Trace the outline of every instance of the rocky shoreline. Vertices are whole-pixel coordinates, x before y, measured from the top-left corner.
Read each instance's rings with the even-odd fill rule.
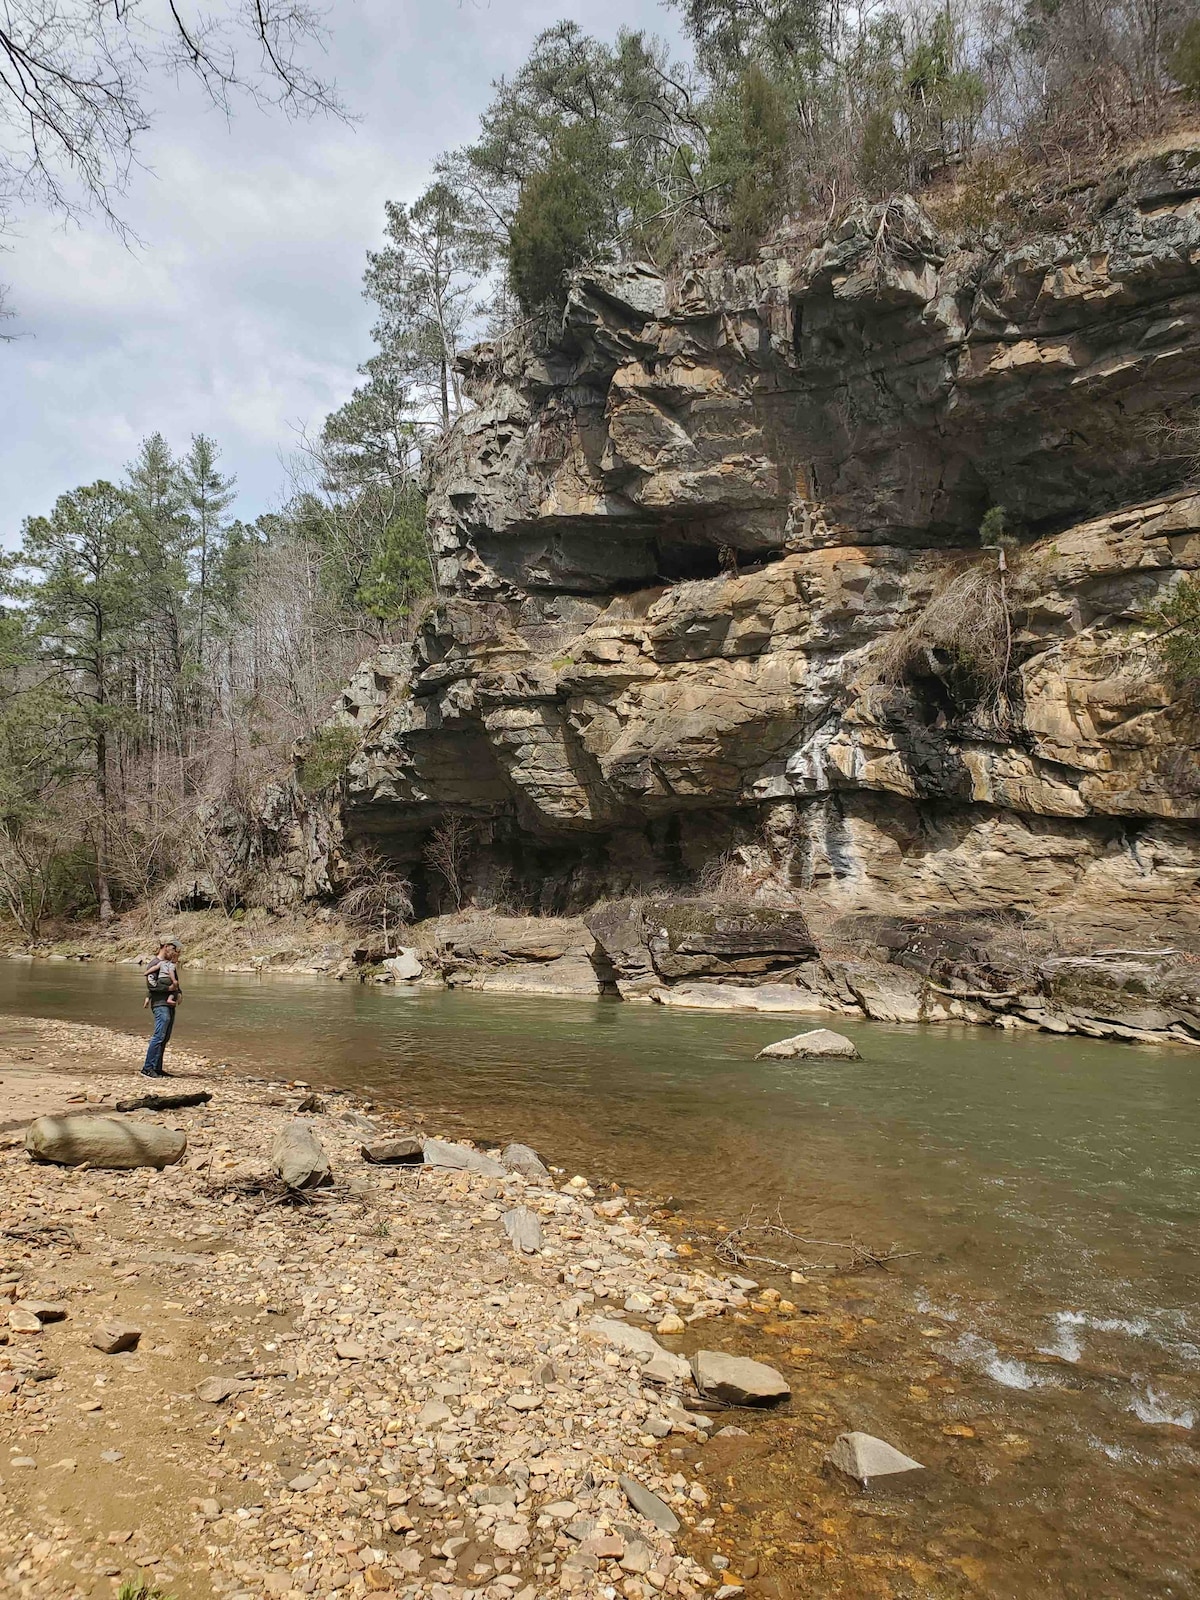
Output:
[[[1100,947],[1093,941],[1040,940],[1024,928],[995,926],[980,918],[860,916],[815,936],[795,907],[661,896],[603,903],[583,916],[543,918],[468,911],[403,930],[408,943],[389,948],[320,923],[273,938],[267,917],[256,948],[240,927],[224,949],[207,913],[203,955],[189,955],[189,966],[216,971],[302,974],[381,984],[415,984],[496,994],[584,999],[608,997],[675,1008],[844,1017],[893,1023],[956,1023],[1141,1044],[1200,1047],[1200,957],[1191,949],[1152,942],[1145,948]],[[6,954],[54,959],[134,961],[127,938],[92,937]],[[190,947],[189,913],[175,917]]]
[[[31,1115],[101,1113],[148,1086],[132,1072],[142,1041],[101,1028],[8,1017],[0,1030],[0,1210],[5,1220],[0,1278],[8,1340],[0,1355],[0,1435],[9,1453],[0,1484],[0,1579],[13,1595],[71,1600],[114,1593],[118,1582],[144,1571],[174,1600],[431,1595],[437,1600],[522,1600],[562,1592],[639,1600],[710,1592],[733,1600],[760,1566],[755,1548],[730,1549],[721,1494],[696,1450],[743,1442],[766,1418],[704,1395],[682,1355],[716,1343],[729,1317],[780,1316],[795,1310],[776,1292],[699,1268],[619,1192],[601,1200],[581,1176],[547,1172],[529,1152],[505,1165],[475,1149],[441,1144],[437,1164],[392,1166],[365,1161],[361,1148],[396,1130],[343,1095],[256,1082],[187,1052],[176,1052],[171,1094],[212,1091],[208,1103],[136,1118],[183,1132],[186,1156],[161,1170],[105,1171],[33,1163],[23,1145]],[[332,1184],[297,1195],[271,1170],[272,1145],[298,1123],[318,1138],[332,1165]],[[97,1330],[123,1333],[111,1355]]]

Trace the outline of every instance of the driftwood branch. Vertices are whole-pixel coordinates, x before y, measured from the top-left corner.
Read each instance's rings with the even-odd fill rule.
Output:
[[[213,1098],[209,1090],[188,1093],[164,1094],[149,1093],[135,1098],[119,1101],[114,1105],[117,1112],[129,1112],[138,1110],[165,1111],[206,1104]]]
[[[828,1272],[854,1272],[872,1269],[887,1270],[890,1262],[915,1253],[895,1249],[881,1250],[866,1246],[858,1239],[832,1240],[815,1239],[798,1233],[786,1226],[778,1212],[773,1220],[757,1221],[752,1211],[744,1224],[729,1231],[717,1244],[716,1251],[719,1258],[735,1266],[756,1265],[768,1266],[783,1271],[803,1273]],[[804,1251],[826,1251],[834,1253],[834,1259],[816,1261],[799,1256],[793,1246]],[[788,1250],[787,1256],[764,1253],[767,1248]]]

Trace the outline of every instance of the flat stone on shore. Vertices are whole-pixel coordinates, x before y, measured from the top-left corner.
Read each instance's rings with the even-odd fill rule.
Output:
[[[679,1520],[668,1505],[638,1480],[626,1474],[619,1476],[619,1483],[629,1502],[638,1512],[655,1526],[669,1534],[673,1534],[679,1530]]]
[[[542,1249],[543,1235],[540,1218],[528,1208],[522,1206],[505,1213],[502,1219],[504,1230],[516,1253],[536,1254]]]
[[[120,1323],[102,1323],[94,1329],[91,1341],[94,1347],[106,1354],[115,1354],[135,1350],[142,1336],[142,1330],[134,1325]]]
[[[507,1170],[502,1163],[470,1147],[434,1138],[423,1140],[423,1158],[426,1165],[444,1168],[469,1171],[492,1177],[504,1177]]]
[[[698,1389],[703,1393],[734,1404],[749,1405],[771,1404],[789,1397],[791,1392],[788,1383],[776,1369],[752,1359],[703,1349],[692,1356],[691,1365]]]

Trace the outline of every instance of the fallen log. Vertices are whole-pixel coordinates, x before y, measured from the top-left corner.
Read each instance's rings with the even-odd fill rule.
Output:
[[[149,1093],[139,1097],[116,1102],[115,1110],[119,1112],[130,1112],[138,1110],[165,1111],[206,1104],[212,1099],[211,1091],[198,1091],[189,1093],[165,1094]]]

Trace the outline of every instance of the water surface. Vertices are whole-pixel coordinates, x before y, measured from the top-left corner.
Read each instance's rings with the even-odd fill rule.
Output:
[[[561,1165],[670,1194],[692,1215],[733,1226],[752,1212],[778,1215],[806,1236],[900,1251],[889,1274],[837,1280],[843,1305],[903,1333],[839,1399],[841,1423],[887,1433],[925,1459],[947,1449],[942,1429],[967,1416],[989,1437],[1014,1439],[994,1493],[987,1453],[945,1455],[925,1487],[928,1544],[974,1550],[951,1563],[966,1587],[1020,1595],[1200,1595],[1196,1546],[1200,1341],[1197,1277],[1200,1054],[994,1030],[830,1022],[859,1043],[861,1063],[754,1061],[757,1049],[810,1020],[668,1011],[655,1006],[339,985],[327,980],[190,973],[175,1040],[264,1073],[348,1088],[488,1141],[520,1137]],[[140,1029],[141,982],[132,968],[0,962],[0,1009]],[[879,1593],[957,1592],[918,1576]],[[936,1369],[944,1376],[928,1405],[907,1392]]]

